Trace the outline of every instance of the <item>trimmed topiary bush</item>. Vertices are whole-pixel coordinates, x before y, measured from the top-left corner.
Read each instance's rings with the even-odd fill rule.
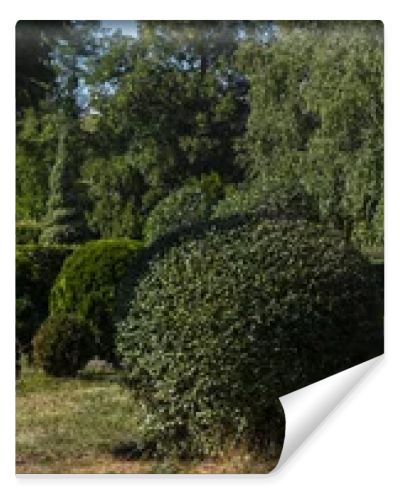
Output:
[[[118,288],[128,269],[134,266],[142,248],[142,243],[130,240],[99,240],[86,243],[77,248],[69,258],[65,261],[61,271],[51,291],[50,304],[51,314],[66,313],[74,313],[84,318],[93,325],[97,332],[98,336],[97,340],[98,348],[95,354],[109,361],[114,361],[114,316],[116,311],[118,295]]]
[[[89,323],[79,316],[68,314],[58,314],[60,315],[51,316],[43,323],[34,338],[34,359],[36,364],[44,370],[48,374],[59,377],[75,375],[78,371],[84,367],[88,360],[92,357],[95,350],[95,337],[92,329]]]
[[[42,230],[40,225],[35,221],[16,221],[16,244],[37,244]]]
[[[72,247],[62,246],[17,245],[16,250],[16,339],[20,352],[31,353],[31,344],[33,336],[40,325],[48,315],[48,297],[54,281],[62,265],[64,260],[73,251]]]
[[[270,180],[265,180],[261,176],[249,182],[244,183],[235,188],[231,188],[226,195],[215,207],[213,213],[213,218],[221,218],[243,214],[262,213],[269,218],[291,219],[318,220],[318,207],[312,198],[306,192],[303,186],[298,182],[293,181],[284,183],[278,180],[274,182]]]
[[[277,397],[380,354],[382,326],[378,300],[369,264],[360,253],[346,244],[338,234],[306,222],[282,222],[253,219],[245,225],[216,232],[211,230],[166,250],[164,256],[153,259],[134,290],[130,312],[118,328],[117,346],[129,385],[146,406],[147,417],[142,426],[143,440],[155,444],[155,454],[208,455],[218,453],[227,442],[246,443],[251,446],[264,445],[274,431],[283,440],[283,421],[277,412]]]
[[[163,236],[178,230],[209,219],[211,215],[213,207],[223,195],[224,191],[222,182],[218,174],[214,173],[213,174],[205,175],[198,179],[191,179],[188,183],[159,202],[154,208],[147,218],[144,228],[144,237],[147,244],[151,243]]]

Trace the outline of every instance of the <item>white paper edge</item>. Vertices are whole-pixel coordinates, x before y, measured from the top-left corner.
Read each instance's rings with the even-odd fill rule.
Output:
[[[279,398],[285,413],[286,425],[285,437],[282,452],[278,464],[271,473],[272,474],[278,471],[296,451],[308,437],[324,420],[347,395],[382,359],[382,355],[349,369],[293,392]]]

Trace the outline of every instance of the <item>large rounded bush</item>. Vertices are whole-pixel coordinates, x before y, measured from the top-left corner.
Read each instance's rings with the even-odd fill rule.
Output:
[[[382,330],[373,279],[368,263],[361,254],[346,245],[337,234],[305,222],[276,222],[254,219],[241,227],[208,232],[169,248],[162,257],[154,258],[134,291],[130,312],[119,326],[117,346],[130,384],[147,405],[148,415],[142,430],[147,439],[156,442],[159,453],[200,454],[217,452],[226,440],[245,441],[252,444],[265,441],[271,431],[269,427],[277,397],[379,354],[380,346],[374,339]]]
[[[57,276],[65,258],[73,251],[72,247],[64,246],[17,245],[16,250],[16,337],[18,348],[21,352],[31,353],[31,344],[33,336],[39,326],[48,315],[48,299],[51,288]]]
[[[50,314],[71,313],[77,314],[90,322],[97,332],[98,355],[110,361],[114,361],[114,316],[116,311],[118,295],[118,288],[126,273],[134,264],[140,253],[142,246],[141,242],[129,240],[99,240],[86,243],[78,247],[68,259],[66,259],[59,275],[51,291],[50,300]]]
[[[223,218],[245,214],[259,213],[264,215],[268,218],[313,220],[314,221],[318,220],[318,207],[316,203],[299,182],[294,180],[284,182],[278,179],[274,181],[270,179],[264,179],[261,175],[255,179],[241,184],[238,187],[228,190],[225,197],[214,207],[213,214],[213,218]]]
[[[190,179],[187,184],[160,201],[154,208],[149,215],[144,226],[144,236],[146,243],[151,243],[165,235],[200,222],[207,221],[210,217],[214,206],[223,195],[223,186],[218,174],[214,173],[202,177],[199,179]]]
[[[95,348],[95,338],[89,323],[80,317],[68,314],[60,314],[55,316],[50,316],[41,326],[34,338],[34,357],[35,363],[39,366],[47,373],[54,376],[73,376],[82,368],[93,355]]]

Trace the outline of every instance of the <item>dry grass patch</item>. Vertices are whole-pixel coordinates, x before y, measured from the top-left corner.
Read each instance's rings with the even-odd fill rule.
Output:
[[[138,424],[143,416],[140,412],[139,405],[135,404],[130,393],[115,382],[104,380],[55,379],[25,367],[22,378],[17,384],[16,413],[16,473],[21,474],[99,474],[194,473],[198,474],[249,473],[265,473],[273,469],[276,464],[276,460],[253,456],[242,450],[230,450],[217,459],[196,461],[168,460],[164,461],[144,460],[125,460],[114,457],[113,450],[117,444],[133,441]]]

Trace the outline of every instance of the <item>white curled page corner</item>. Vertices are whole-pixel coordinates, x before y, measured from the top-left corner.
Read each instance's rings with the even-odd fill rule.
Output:
[[[286,424],[285,437],[282,452],[279,461],[277,465],[272,473],[277,472],[289,458],[301,445],[305,440],[358,383],[358,382],[382,360],[383,354],[363,363],[293,392],[279,398],[285,413]]]

